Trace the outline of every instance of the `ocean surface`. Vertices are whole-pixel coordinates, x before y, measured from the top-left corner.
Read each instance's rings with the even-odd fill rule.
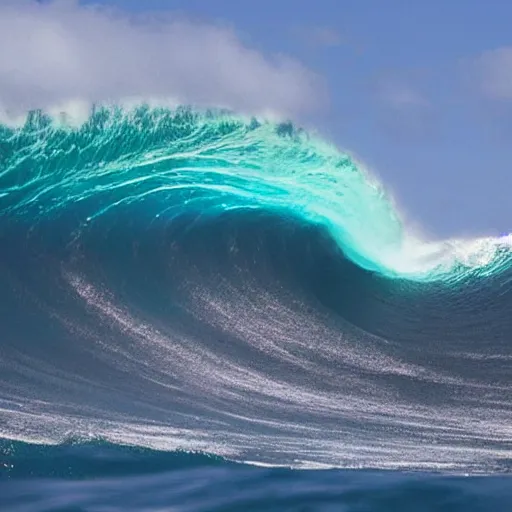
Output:
[[[274,510],[398,511],[512,511],[512,236],[432,241],[410,227],[386,189],[350,155],[288,123],[278,123],[216,111],[140,106],[100,106],[79,120],[72,111],[54,113],[30,112],[25,119],[0,125],[0,511],[175,511]]]

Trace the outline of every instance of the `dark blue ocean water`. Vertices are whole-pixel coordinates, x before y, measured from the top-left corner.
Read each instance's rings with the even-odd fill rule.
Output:
[[[13,511],[184,511],[291,511],[404,512],[416,511],[465,512],[510,511],[512,506],[512,478],[505,476],[483,477],[445,476],[437,474],[358,470],[296,470],[285,468],[266,468],[249,466],[199,454],[167,453],[96,443],[55,447],[36,447],[13,443],[2,447],[0,458],[2,465],[0,485],[0,510]]]
[[[302,510],[367,511],[512,511],[512,251],[510,238],[424,242],[411,235],[384,189],[345,154],[291,126],[185,109],[152,109],[142,105],[130,111],[114,107],[98,110],[79,127],[34,112],[22,127],[0,126],[0,509],[10,511],[155,511]]]

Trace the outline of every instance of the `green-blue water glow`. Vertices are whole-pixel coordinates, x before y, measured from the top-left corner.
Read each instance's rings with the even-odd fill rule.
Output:
[[[226,113],[198,112],[185,108],[174,110],[141,105],[135,108],[100,107],[79,125],[71,123],[65,114],[56,117],[33,111],[20,127],[2,125],[0,129],[0,211],[13,217],[29,218],[36,222],[61,216],[72,208],[76,213],[76,229],[83,229],[100,217],[116,209],[138,204],[148,217],[174,216],[193,211],[208,215],[232,209],[263,209],[301,218],[306,223],[318,224],[326,227],[347,256],[360,266],[392,276],[405,276],[424,279],[438,278],[458,266],[481,269],[492,262],[492,271],[504,263],[499,250],[507,239],[501,241],[489,239],[466,242],[423,243],[408,232],[393,202],[381,185],[360,167],[354,159],[329,144],[286,123],[279,124],[234,116]]]

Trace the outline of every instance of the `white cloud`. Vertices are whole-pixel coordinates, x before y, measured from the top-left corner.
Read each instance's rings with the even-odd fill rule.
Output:
[[[503,47],[491,51],[485,52],[476,59],[476,69],[479,82],[482,92],[487,96],[494,99],[512,99],[512,47]]]
[[[0,107],[11,112],[21,112],[31,108],[45,108],[73,100],[92,101],[115,101],[127,98],[158,98],[189,104],[226,107],[250,113],[275,113],[283,115],[296,115],[319,105],[319,77],[294,60],[282,55],[265,56],[243,44],[232,30],[223,26],[195,23],[167,15],[134,18],[125,13],[98,6],[82,6],[75,0],[56,0],[42,4],[32,0],[0,0]]]

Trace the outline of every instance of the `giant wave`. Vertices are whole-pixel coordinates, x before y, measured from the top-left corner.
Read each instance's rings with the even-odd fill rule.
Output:
[[[510,286],[512,253],[509,238],[426,242],[410,231],[387,192],[350,156],[288,123],[276,123],[224,113],[139,106],[128,109],[120,106],[98,107],[82,124],[72,124],[66,116],[32,112],[20,126],[0,126],[0,281],[2,288],[0,378],[1,437],[43,444],[90,438],[163,450],[198,450],[248,462],[299,467],[439,468],[466,471],[507,471],[510,467],[512,435]]]

